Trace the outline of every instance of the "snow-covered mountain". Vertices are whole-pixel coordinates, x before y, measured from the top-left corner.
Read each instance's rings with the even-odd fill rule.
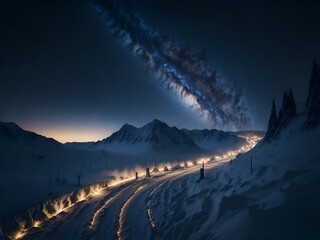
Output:
[[[172,127],[158,120],[155,120],[143,127],[137,128],[127,124],[109,137],[98,142],[62,144],[55,140],[25,130],[14,123],[0,123],[0,205],[5,207],[0,208],[0,218],[13,211],[77,188],[77,178],[81,173],[81,183],[85,185],[104,180],[113,174],[114,170],[120,171],[130,169],[134,172],[135,167],[143,168],[147,166],[151,167],[156,162],[173,162],[196,159],[210,155],[211,145],[214,150],[226,146],[236,148],[245,140],[236,136],[213,130],[182,130]]]
[[[67,143],[66,146],[76,148],[94,150],[104,150],[108,152],[118,153],[139,153],[148,152],[193,153],[197,154],[202,153],[206,154],[226,150],[234,149],[246,143],[244,138],[225,132],[213,129],[195,130],[179,129],[175,127],[170,127],[165,123],[158,120],[154,120],[143,127],[139,128],[126,124],[118,131],[114,133],[109,137],[97,142],[92,143]]]
[[[62,144],[60,143],[55,140],[51,138],[47,138],[32,132],[26,131],[24,130],[16,124],[12,122],[0,122],[0,138],[3,140],[10,141],[14,142],[18,144],[36,145],[41,144],[48,144],[58,146]]]
[[[136,128],[127,124],[118,131],[108,138],[98,142],[81,144],[80,149],[73,149],[54,140],[23,129],[14,123],[0,122],[0,198],[1,206],[7,206],[1,212],[0,217],[13,210],[41,200],[77,187],[77,175],[82,174],[82,184],[90,184],[110,176],[114,170],[132,169],[136,166],[144,167],[148,164],[163,160],[169,162],[194,157],[201,157],[204,153],[184,132],[159,121],[155,120],[142,128]],[[95,151],[88,151],[88,149],[94,148]]]
[[[118,131],[114,133],[109,137],[97,142],[91,143],[67,143],[66,146],[83,149],[98,150],[104,150],[108,152],[127,154],[160,152],[179,153],[183,152],[186,153],[201,153],[201,149],[194,143],[186,133],[174,127],[170,127],[165,123],[158,120],[155,120],[140,128],[137,128],[131,125],[126,124]]]
[[[233,149],[238,148],[243,145],[246,144],[246,140],[244,138],[231,134],[227,132],[221,131],[215,129],[207,130],[209,129],[199,130],[191,130],[183,129],[183,130],[193,141],[196,144],[202,149],[212,152],[222,152]]]
[[[118,131],[113,134],[109,137],[98,142],[93,144],[93,148],[101,149],[112,152],[119,151],[119,152],[128,151],[132,152],[154,150],[158,151],[179,152],[183,151],[192,152],[199,152],[201,151],[198,146],[194,143],[190,137],[182,131],[174,127],[170,127],[165,123],[158,120],[154,120],[141,128],[137,128],[128,124],[126,124]]]

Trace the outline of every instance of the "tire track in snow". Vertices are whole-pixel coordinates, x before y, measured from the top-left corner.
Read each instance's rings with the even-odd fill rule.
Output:
[[[117,195],[113,200],[108,203],[100,214],[99,223],[91,232],[87,224],[87,235],[85,239],[91,239],[89,240],[98,239],[107,239],[109,240],[118,239],[117,232],[119,228],[120,213],[123,206],[128,200],[133,193],[142,185],[146,185],[146,181],[144,179],[141,181],[135,181],[131,182],[127,188]]]
[[[23,239],[68,239],[72,236],[72,239],[86,239],[91,234],[88,231],[88,227],[92,219],[92,213],[96,211],[96,209],[101,208],[101,203],[105,203],[107,198],[113,197],[124,190],[130,188],[134,182],[125,183],[114,188],[113,187],[105,190],[98,195],[90,197],[87,201],[83,201],[76,204],[68,209],[68,213],[64,211],[55,217],[42,224],[37,228],[32,229],[30,236],[26,235]],[[101,210],[100,214],[103,212]]]
[[[182,174],[168,180],[166,180],[153,189],[148,196],[146,200],[147,200],[147,216],[148,214],[150,224],[152,228],[156,228],[156,226],[154,218],[152,216],[151,209],[154,205],[152,207],[152,200],[154,193],[164,185],[168,183],[170,180],[170,182],[174,181],[180,177],[181,177],[184,175]]]
[[[104,203],[104,204],[95,211],[92,217],[88,227],[91,230],[93,230],[97,227],[98,223],[98,218],[103,212],[108,205],[121,194],[128,189],[132,187],[131,185],[128,186],[118,192],[113,196],[109,196],[110,194],[108,195],[109,197]]]
[[[141,191],[137,192],[135,195],[126,206],[124,223],[125,229],[124,227],[121,235],[121,239],[129,239],[133,240],[135,239],[140,240],[142,235],[144,239],[149,239],[153,237],[157,230],[155,226],[156,226],[156,222],[153,222],[153,218],[151,209],[154,205],[152,203],[151,198],[159,189],[165,185],[171,185],[173,181],[177,181],[181,177],[192,172],[192,168],[188,171],[183,171],[173,172],[160,177],[151,178],[150,180]],[[149,206],[150,208],[148,213],[148,200],[150,205]],[[152,223],[154,224],[152,227]]]
[[[117,232],[118,240],[121,240],[121,234],[124,226],[124,216],[126,208],[130,203],[130,202],[137,193],[147,185],[148,184],[144,184],[144,185],[138,187],[132,194],[125,202],[121,208],[119,216],[119,226]]]

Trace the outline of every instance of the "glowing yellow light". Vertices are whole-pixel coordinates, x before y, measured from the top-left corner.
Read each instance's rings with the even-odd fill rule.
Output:
[[[119,227],[117,231],[117,234],[118,240],[121,240],[121,234],[123,226],[124,211],[137,192],[141,190],[145,185],[143,185],[136,189],[126,202],[125,202],[120,211],[119,220]]]
[[[116,196],[112,197],[107,201],[106,201],[104,205],[95,212],[89,226],[90,229],[94,229],[93,228],[96,222],[96,219],[102,210],[115,198],[118,194]]]
[[[20,231],[17,233],[16,234],[14,238],[15,239],[20,239],[24,237],[26,233],[24,231]]]
[[[148,212],[149,220],[152,227],[155,228],[156,226],[153,220],[151,213],[151,207],[149,202],[147,212]]]
[[[34,221],[33,223],[33,227],[37,227],[36,228],[40,226],[41,222],[39,221]]]
[[[98,195],[102,194],[101,193],[101,190],[99,189],[95,190],[91,193],[95,196]]]
[[[117,186],[124,183],[131,181],[135,179],[135,173],[138,172],[138,177],[145,176],[145,169],[140,167],[133,170],[127,170],[120,172],[115,172],[116,180],[108,182],[108,186]],[[248,151],[254,147],[263,138],[255,136],[249,137],[242,137],[247,140],[247,144],[236,150],[230,151],[221,156],[215,156],[214,159],[219,160],[227,161],[231,156]],[[69,208],[75,204],[71,202],[70,196],[66,196],[56,200],[52,203],[55,213],[49,213],[44,205],[43,211],[49,219],[63,211],[67,211]],[[101,194],[102,189],[100,185],[90,186],[90,190],[91,191],[87,192],[83,189],[78,192],[77,199],[76,203],[82,201],[87,200],[89,196],[93,196]],[[129,199],[125,203],[121,209],[120,213],[119,222],[119,227],[117,231],[118,239],[121,239],[121,234],[123,226],[123,218],[124,212],[126,207],[137,192],[145,186],[141,186],[135,190]],[[98,215],[101,213],[102,209],[106,207],[117,195],[106,201],[104,205],[94,213],[89,228],[93,228],[96,223]],[[156,226],[152,217],[150,202],[148,202],[148,206],[147,211],[149,218],[151,226],[154,227]],[[24,237],[27,233],[28,229],[24,229],[15,234],[14,239],[19,239]],[[210,161],[210,158],[200,158],[195,162],[200,163],[204,162],[206,163]],[[167,164],[169,163],[161,165],[157,167],[164,170],[165,166],[171,168],[176,164]],[[36,220],[33,224],[33,227],[38,227],[42,223]],[[186,161],[189,167],[190,166],[194,165],[195,161]],[[158,188],[155,188],[150,195],[152,195]],[[179,164],[184,165],[184,162]],[[157,186],[160,187],[162,184]]]
[[[131,187],[132,186],[130,186],[126,188],[117,193],[117,194],[106,201],[103,206],[96,211],[93,216],[89,226],[90,229],[93,229],[95,224],[96,224],[96,220],[98,216],[104,208],[108,207],[107,206],[110,202],[124,191]]]

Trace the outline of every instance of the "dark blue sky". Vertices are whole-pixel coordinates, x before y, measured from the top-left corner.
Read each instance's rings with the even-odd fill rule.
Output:
[[[0,121],[13,121],[25,128],[65,141],[97,140],[108,135],[126,123],[141,126],[155,118],[165,121],[170,125],[191,128],[209,128],[212,124],[184,103],[176,93],[163,87],[146,67],[111,34],[101,19],[91,7],[89,1],[0,1],[0,27],[1,31],[0,46]],[[139,2],[133,4],[136,10],[149,26],[179,42],[203,49],[220,78],[227,82],[232,82],[242,87],[244,100],[252,120],[252,129],[265,129],[270,111],[272,97],[276,97],[279,106],[283,91],[292,87],[298,106],[303,106],[306,97],[313,57],[320,57],[320,3],[264,2]]]

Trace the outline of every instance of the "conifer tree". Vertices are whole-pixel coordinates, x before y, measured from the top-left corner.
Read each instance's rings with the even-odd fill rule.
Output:
[[[288,110],[290,115],[293,116],[296,114],[296,105],[292,90],[291,89],[289,90],[288,101],[289,108]]]
[[[285,117],[288,106],[288,95],[286,90],[283,95],[282,104],[282,105],[279,111],[279,121],[282,122],[283,122],[283,121]]]
[[[317,65],[315,58],[314,60],[313,67],[310,81],[309,86],[309,92],[306,104],[307,109],[308,113],[307,126],[308,128],[312,128],[318,124],[320,123],[320,65]]]
[[[268,127],[266,135],[265,140],[268,140],[273,137],[278,127],[278,121],[276,107],[275,100],[273,99],[271,112],[268,124]]]
[[[309,90],[307,99],[306,104],[306,108],[310,108],[315,97],[317,88],[317,84],[318,86],[319,84],[320,79],[319,81],[320,76],[319,69],[319,64],[318,66],[315,58],[313,62],[313,67],[311,76],[309,84]]]

